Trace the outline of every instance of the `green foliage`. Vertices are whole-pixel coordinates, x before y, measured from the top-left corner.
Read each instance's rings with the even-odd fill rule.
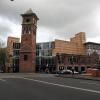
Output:
[[[6,51],[5,44],[1,38],[0,41],[0,70],[5,71],[6,57],[7,59],[6,55]]]
[[[0,48],[0,65],[4,65],[6,61],[6,48]]]

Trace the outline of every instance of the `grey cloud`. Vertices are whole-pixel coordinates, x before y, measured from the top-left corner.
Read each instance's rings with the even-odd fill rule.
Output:
[[[9,30],[9,27],[4,26],[6,27],[0,25],[0,32],[3,32],[1,33],[0,34],[3,35],[4,34],[5,35],[9,32],[10,34],[11,30],[10,28]]]
[[[96,9],[96,8],[100,6],[100,0],[16,0],[13,2],[12,2],[9,0],[1,0],[0,3],[0,16],[2,16],[8,18],[9,20],[15,22],[13,23],[21,24],[21,19],[20,14],[25,12],[27,9],[32,8],[34,12],[38,15],[39,19],[40,19],[38,23],[39,27],[45,27],[43,28],[47,29],[52,31],[50,32],[57,33],[63,37],[65,37],[64,33],[65,34],[67,33],[68,35],[69,36],[71,36],[77,32],[84,31],[89,34],[87,35],[91,37],[96,36],[92,33],[95,32],[98,36],[99,31],[95,31],[95,29],[94,22],[92,22],[93,16],[92,16]],[[2,29],[2,27],[0,27],[1,31]],[[9,32],[9,28],[7,31]],[[60,34],[62,33],[63,35]],[[68,33],[71,33],[69,34]]]
[[[0,35],[4,35],[5,36],[9,33],[11,33],[11,29],[9,28],[9,24],[6,23],[6,24],[2,22],[1,24],[0,22]]]
[[[6,40],[9,35],[9,33],[11,33],[12,32],[10,28],[9,29],[9,24],[7,28],[6,24],[5,26],[0,25],[0,39],[4,40],[2,41],[5,42],[6,42]]]

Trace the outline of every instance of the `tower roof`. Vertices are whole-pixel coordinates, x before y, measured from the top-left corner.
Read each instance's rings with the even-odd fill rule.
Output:
[[[33,14],[33,12],[31,8],[24,13],[26,14]]]
[[[24,17],[25,16],[34,16],[38,21],[39,19],[35,13],[33,12],[31,8],[28,10],[23,14],[20,15]]]

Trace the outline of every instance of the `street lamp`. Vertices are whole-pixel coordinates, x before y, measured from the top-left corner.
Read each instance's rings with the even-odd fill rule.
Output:
[[[73,54],[71,58],[72,68],[72,74],[74,74],[74,65],[73,67],[74,63],[74,59]]]
[[[42,57],[41,50],[41,43],[39,46],[39,71],[41,71],[41,55]]]

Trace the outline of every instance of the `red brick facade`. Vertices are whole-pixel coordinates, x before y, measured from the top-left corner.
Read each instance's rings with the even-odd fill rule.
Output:
[[[99,60],[99,55],[98,54],[94,52],[94,53],[89,56],[90,55],[82,55],[68,54],[59,54],[59,53],[56,55],[57,69],[72,69],[72,67],[77,71],[84,71],[88,68],[96,68],[98,66]]]
[[[22,14],[23,21],[22,24],[22,29],[21,44],[20,53],[19,68],[19,72],[35,72],[35,68],[36,68],[35,64],[36,58],[36,36],[37,22],[38,18],[35,13],[33,13],[31,9],[29,10],[24,14]]]
[[[87,68],[86,75],[90,76],[99,77],[100,77],[100,70],[96,69],[90,69],[92,68],[88,69]]]

